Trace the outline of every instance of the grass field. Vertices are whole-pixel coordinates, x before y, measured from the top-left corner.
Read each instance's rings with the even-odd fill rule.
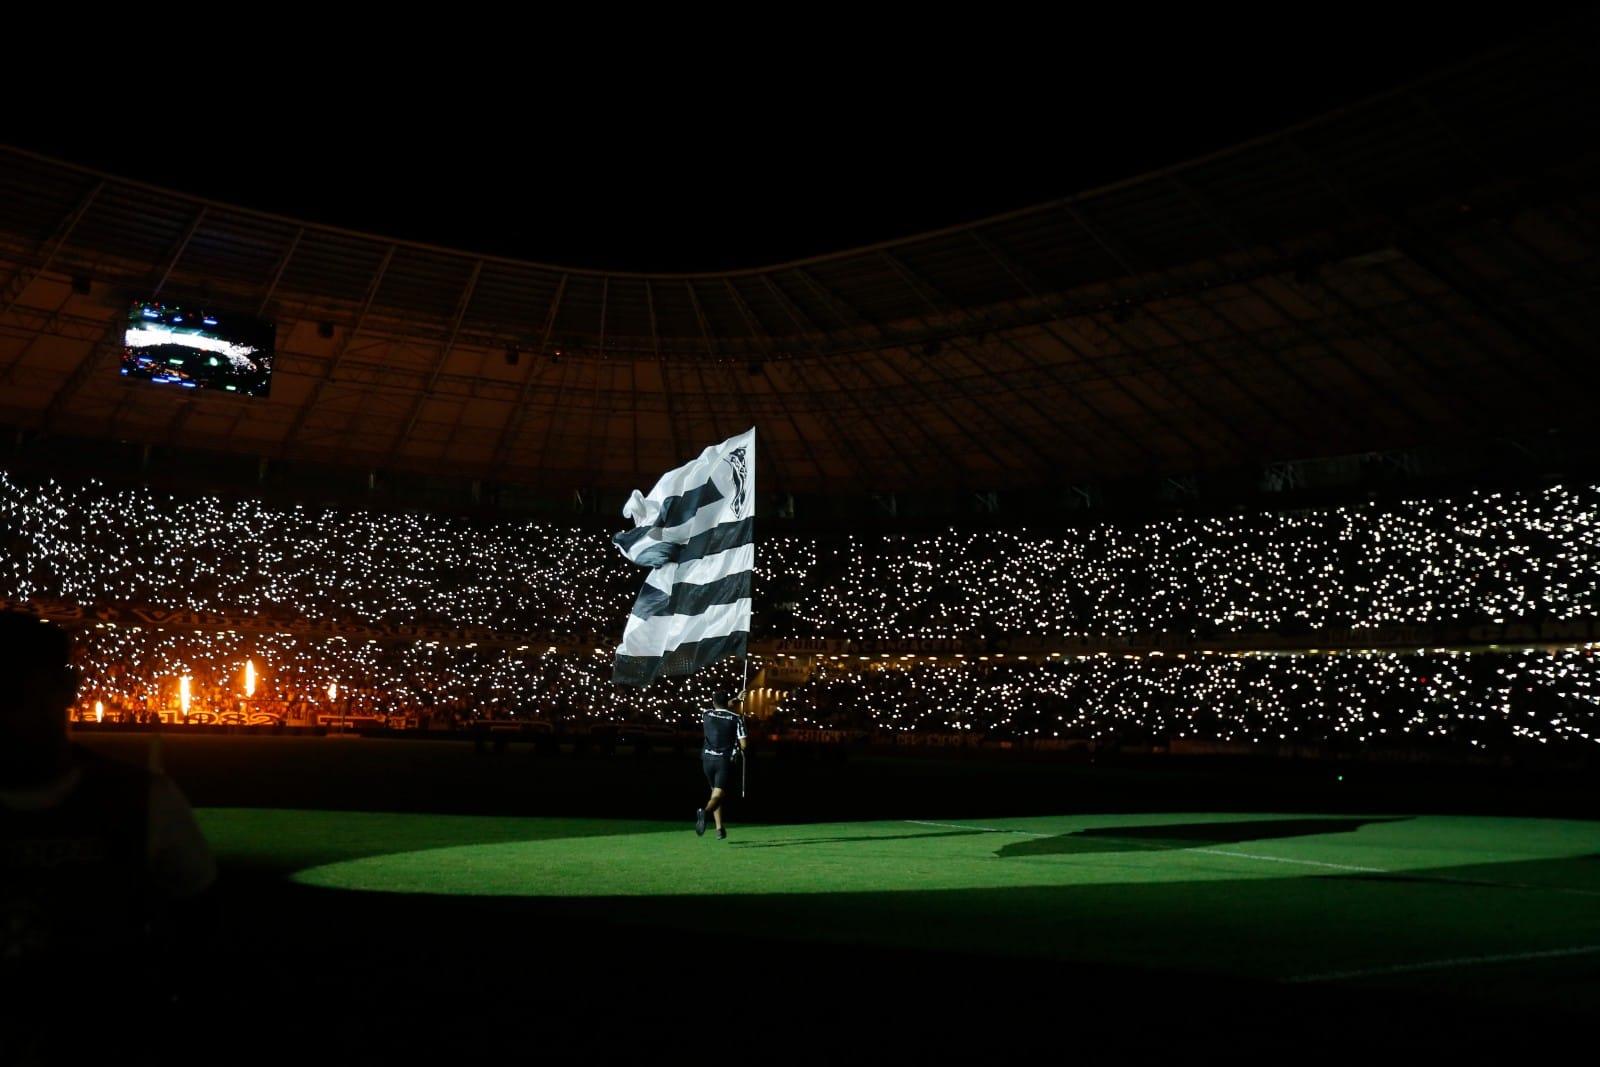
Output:
[[[204,826],[224,864],[274,868],[301,885],[368,893],[605,900],[613,921],[714,930],[739,929],[890,947],[1004,953],[1275,980],[1444,982],[1513,987],[1517,1001],[1559,996],[1543,976],[1594,972],[1600,960],[1600,826],[1591,822],[1448,816],[1329,816],[1204,813],[1040,817],[971,823],[904,821],[738,827],[728,841],[696,837],[684,824],[232,809],[203,812]]]
[[[222,867],[228,912],[220,968],[198,995],[214,1014],[267,995],[282,1009],[259,1040],[285,1052],[309,1046],[388,1058],[428,1048],[470,1060],[527,1050],[625,1057],[689,1046],[705,1018],[768,1043],[766,1058],[990,1055],[996,1039],[1013,1052],[1059,1053],[1066,1041],[1197,1048],[1217,1040],[1270,1053],[1285,1042],[1463,1047],[1503,1038],[1532,1049],[1600,1016],[1600,821],[1554,817],[1582,783],[1544,793],[1491,776],[1406,791],[1404,768],[1368,782],[1337,782],[1313,769],[1079,768],[910,763],[756,763],[767,801],[735,806],[729,841],[695,837],[688,820],[700,792],[693,761],[473,757],[469,748],[306,739],[276,746],[189,741],[167,747],[173,772],[190,791]],[[838,820],[844,797],[869,818]],[[863,1035],[846,1056],[836,1045],[843,1034]],[[618,817],[571,817],[588,806]],[[831,817],[797,822],[809,806]],[[1539,815],[1494,814],[1506,805]]]

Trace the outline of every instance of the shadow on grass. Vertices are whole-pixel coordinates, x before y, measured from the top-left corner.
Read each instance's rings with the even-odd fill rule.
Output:
[[[1469,889],[1485,888],[1553,893],[1600,898],[1600,871],[1590,865],[1600,859],[1600,853],[1554,859],[1525,861],[1512,864],[1490,864],[1468,865],[1446,870],[1353,873],[1339,876],[1345,880],[1378,883],[1454,886]]]
[[[571,898],[480,898],[378,893],[278,883],[238,903],[219,980],[200,984],[220,1018],[244,983],[291,984],[306,995],[345,1006],[337,1025],[358,1028],[360,1041],[406,1044],[431,1033],[454,1042],[478,1034],[513,1045],[527,1040],[527,1028],[491,1025],[493,1019],[532,1019],[542,1041],[575,1041],[592,1051],[595,1030],[579,1023],[626,1011],[632,1032],[653,1045],[682,1020],[681,998],[664,998],[660,990],[678,988],[710,945],[773,1004],[805,1004],[824,985],[843,1003],[868,1005],[853,1021],[885,1020],[898,1049],[905,1034],[924,1034],[933,1053],[948,1051],[970,1017],[975,1040],[993,1043],[992,1019],[1008,1015],[1054,1022],[1064,1001],[1119,1043],[1169,1026],[1177,1047],[1192,1047],[1194,1033],[1247,1004],[1288,1040],[1302,1039],[1307,1026],[1333,1033],[1416,1035],[1416,1019],[1427,1018],[1430,1047],[1441,1033],[1486,1034],[1480,1015],[1509,1036],[1568,1027],[1598,1010],[1600,989],[1580,971],[1589,961],[1498,963],[1482,977],[1496,982],[1493,1012],[1428,971],[1396,976],[1389,987],[1373,989],[1280,984],[1285,976],[1586,943],[1595,928],[1593,901],[1545,891],[1507,895],[1503,885],[1593,886],[1592,857],[1586,856],[1411,872],[1405,883],[1347,875],[1207,882],[1102,884],[897,892]],[[928,1010],[983,973],[1004,973],[1006,981],[961,997],[962,1012],[928,1022]],[[786,1049],[811,1053],[810,1041],[837,1043],[837,1026],[798,1026],[783,1020]],[[291,1013],[270,1029],[333,1025],[327,1013]],[[1438,881],[1495,882],[1493,893]],[[424,1002],[393,990],[435,989]]]
[[[921,833],[862,835],[806,838],[775,842],[755,843],[732,842],[730,847],[753,849],[777,848],[836,843],[862,843],[971,836],[983,835],[994,831],[971,829]]]
[[[745,849],[783,848],[827,844],[869,844],[880,842],[992,835],[1005,842],[995,854],[1001,858],[1048,855],[1091,854],[1181,849],[1273,839],[1351,832],[1369,825],[1403,820],[1397,819],[1348,817],[1323,817],[1282,820],[1264,820],[1092,828],[1054,836],[1021,838],[1012,832],[981,829],[959,829],[899,834],[866,834],[800,838],[782,841],[755,843],[733,842],[730,847]]]
[[[1000,858],[1188,849],[1202,846],[1231,844],[1252,841],[1352,832],[1364,826],[1404,820],[1396,819],[1352,817],[1324,817],[1281,820],[1263,820],[1091,828],[1054,836],[1011,841],[999,849]]]
[[[225,876],[243,878],[277,878],[311,867],[387,854],[417,852],[470,845],[489,845],[623,834],[662,833],[680,829],[679,825],[632,820],[605,820],[469,816],[371,812],[294,811],[271,809],[212,809],[200,811],[201,823]]]

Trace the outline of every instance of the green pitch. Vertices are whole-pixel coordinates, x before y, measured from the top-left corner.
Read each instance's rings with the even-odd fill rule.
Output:
[[[280,876],[302,886],[372,894],[512,898],[603,912],[608,921],[693,930],[709,921],[772,937],[1032,956],[1289,982],[1383,983],[1577,1007],[1600,1002],[1600,823],[1484,817],[1217,814],[1095,815],[966,821],[961,819],[763,826],[733,824],[729,841],[695,837],[688,824],[210,808],[200,819],[224,867]],[[702,905],[711,893],[722,899],[715,910]]]

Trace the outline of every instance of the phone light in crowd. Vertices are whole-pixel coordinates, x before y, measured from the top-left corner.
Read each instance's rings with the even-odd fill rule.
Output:
[[[247,659],[244,675],[244,688],[247,698],[253,698],[256,687],[257,676],[252,660]]]
[[[327,690],[328,697],[330,701],[337,701],[337,681],[331,681]]]
[[[103,722],[104,712],[104,707],[102,701],[97,700],[94,706],[96,722]]]
[[[186,719],[189,712],[191,703],[191,676],[185,674],[179,678],[179,697],[182,714]]]

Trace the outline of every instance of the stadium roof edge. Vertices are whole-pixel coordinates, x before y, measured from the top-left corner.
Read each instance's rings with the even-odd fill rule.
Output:
[[[49,165],[69,169],[86,176],[178,199],[199,207],[216,208],[285,225],[404,248],[529,269],[544,270],[579,278],[663,281],[708,280],[757,277],[890,250],[1051,211],[1089,199],[1242,154],[1250,149],[1328,124],[1364,108],[1410,93],[1525,47],[1533,37],[1556,34],[1559,27],[1548,27],[1434,70],[1422,76],[1273,131],[1165,166],[1025,207],[878,242],[849,247],[812,256],[733,270],[648,272],[571,267],[543,261],[494,254],[352,229],[244,206],[130,178],[8,144],[0,144],[2,149]]]

